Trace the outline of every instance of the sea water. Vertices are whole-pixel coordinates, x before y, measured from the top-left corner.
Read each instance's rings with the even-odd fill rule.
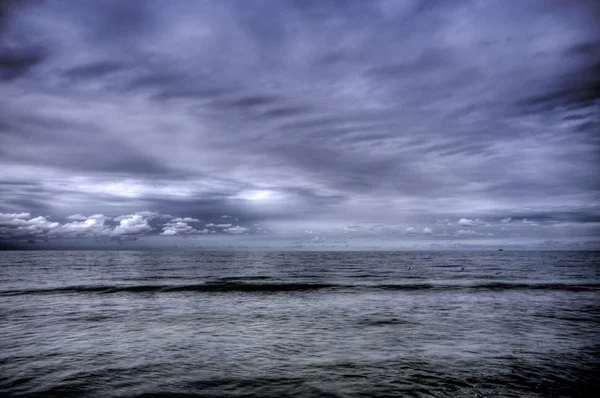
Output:
[[[0,253],[0,396],[101,396],[146,397],[163,395],[217,397],[488,397],[554,397],[599,396],[600,356],[600,252],[231,252],[18,251]]]

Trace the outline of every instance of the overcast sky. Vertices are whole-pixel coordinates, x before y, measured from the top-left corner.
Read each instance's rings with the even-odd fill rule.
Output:
[[[336,249],[552,248],[600,249],[600,5],[594,0],[474,0],[470,1],[348,0],[173,0],[33,0],[3,2],[0,23],[0,246],[36,248],[66,247],[166,247],[201,248],[222,247]]]

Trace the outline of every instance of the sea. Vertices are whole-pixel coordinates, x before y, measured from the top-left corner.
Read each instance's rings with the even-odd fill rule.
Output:
[[[44,397],[564,397],[600,397],[600,252],[503,252],[244,252],[0,251],[0,396]]]

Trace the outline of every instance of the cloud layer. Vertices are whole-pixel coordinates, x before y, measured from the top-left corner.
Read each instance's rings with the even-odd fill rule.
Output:
[[[25,241],[65,241],[106,239],[126,244],[145,240],[215,242],[263,247],[399,247],[466,244],[493,246],[511,244],[527,247],[592,247],[600,235],[600,186],[597,176],[600,151],[600,40],[598,2],[533,0],[506,5],[505,1],[355,1],[259,0],[251,3],[212,1],[47,1],[2,2],[0,29],[0,89],[6,101],[0,101],[0,234],[2,245],[31,247]]]

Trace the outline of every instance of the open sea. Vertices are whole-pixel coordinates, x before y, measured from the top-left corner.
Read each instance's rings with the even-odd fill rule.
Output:
[[[81,397],[150,397],[167,395],[185,397],[600,397],[600,252],[230,252],[16,251],[0,253],[0,396]]]

